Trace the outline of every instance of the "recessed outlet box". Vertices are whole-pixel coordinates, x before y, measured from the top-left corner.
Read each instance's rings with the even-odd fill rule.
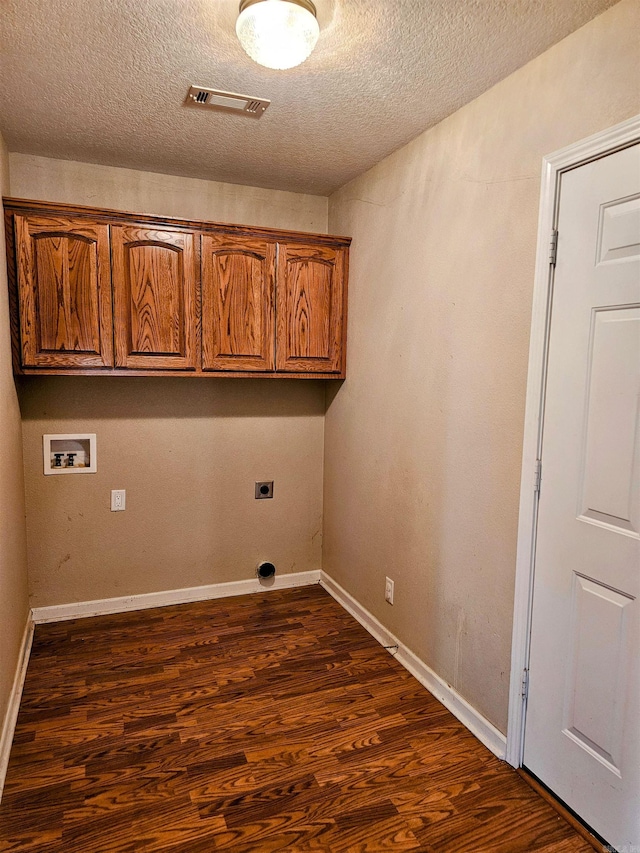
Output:
[[[82,473],[97,473],[97,465],[96,434],[44,434],[43,439],[44,475]]]
[[[268,499],[273,498],[273,481],[262,481],[255,483],[255,499]]]

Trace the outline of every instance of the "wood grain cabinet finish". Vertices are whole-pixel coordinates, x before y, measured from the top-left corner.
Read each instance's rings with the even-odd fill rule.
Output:
[[[150,228],[126,225],[116,225],[111,228],[113,281],[115,346],[115,366],[137,369],[195,369],[197,361],[196,350],[196,271],[193,233],[178,231],[157,227]]]
[[[202,366],[204,370],[257,371],[270,371],[274,369],[274,314],[273,310],[276,250],[276,243],[260,239],[242,239],[213,235],[202,235]]]
[[[23,366],[49,368],[101,368],[113,365],[111,292],[108,226],[83,219],[57,215],[15,215],[15,225],[19,312],[19,331],[21,342],[21,361]]]
[[[345,378],[346,304],[349,238],[162,217],[20,199],[4,199],[11,326],[14,371],[19,374],[55,374],[168,375],[291,378]]]
[[[329,247],[289,243],[280,245],[278,259],[276,365],[278,371],[334,372],[339,374],[343,369],[343,350],[344,292],[346,273],[346,250]]]

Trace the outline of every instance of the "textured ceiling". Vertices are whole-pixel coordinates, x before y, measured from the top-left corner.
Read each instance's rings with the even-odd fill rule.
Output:
[[[316,0],[321,33],[313,56],[297,69],[276,72],[256,66],[239,47],[234,30],[239,0],[0,0],[0,128],[11,151],[323,195],[331,192],[467,102],[608,7],[617,0]],[[272,99],[272,105],[260,120],[183,106],[191,83]]]

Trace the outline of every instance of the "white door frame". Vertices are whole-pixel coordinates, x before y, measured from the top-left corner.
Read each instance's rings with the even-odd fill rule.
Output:
[[[516,768],[522,766],[523,759],[526,704],[523,687],[528,671],[538,502],[536,489],[537,461],[541,457],[549,325],[554,268],[550,263],[551,234],[557,223],[560,181],[564,172],[640,141],[640,114],[622,123],[571,145],[543,158],[541,189],[528,370],[518,530],[508,725],[505,759]]]

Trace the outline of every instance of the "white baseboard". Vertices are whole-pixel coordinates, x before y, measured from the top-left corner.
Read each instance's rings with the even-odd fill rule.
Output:
[[[22,638],[19,656],[12,687],[2,727],[0,738],[0,801],[2,796],[18,714],[34,633],[34,624],[30,614],[29,615]]]
[[[383,646],[397,646],[398,650],[394,657],[403,666],[492,752],[500,759],[505,759],[506,737],[452,687],[442,679],[392,634],[365,608],[325,572],[321,572],[320,584],[346,610]]]
[[[303,572],[279,575],[268,581],[261,581],[256,578],[189,588],[171,590],[105,599],[33,608],[32,613],[33,620],[36,624],[124,612],[220,598],[311,585],[320,581],[320,569]]]

